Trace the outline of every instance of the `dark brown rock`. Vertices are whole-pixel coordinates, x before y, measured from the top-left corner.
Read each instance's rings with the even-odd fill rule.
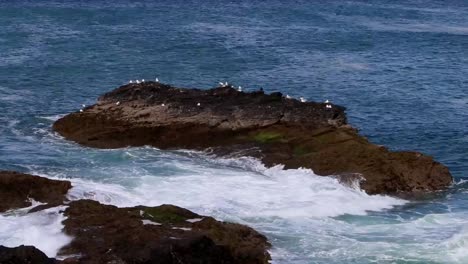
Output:
[[[0,246],[0,263],[3,264],[52,264],[56,263],[54,259],[49,258],[42,252],[36,248],[32,246],[26,246],[22,245],[22,246],[11,248]]]
[[[36,201],[49,204],[48,206],[58,205],[62,203],[68,191],[71,187],[71,183],[68,181],[53,180],[37,176],[8,171],[0,171],[0,213],[10,209],[27,207],[32,205],[30,198]]]
[[[156,207],[147,207],[119,208],[89,200],[72,201],[64,212],[67,218],[64,222],[65,232],[74,237],[72,243],[61,250],[61,255],[78,255],[78,257],[67,259],[66,263],[166,263],[212,263],[267,264],[270,257],[267,250],[270,246],[265,237],[254,230],[243,225],[221,222],[217,221],[211,217],[201,216],[185,209],[170,205],[164,205]]]
[[[438,190],[449,186],[452,181],[451,174],[445,166],[422,154],[413,152],[392,152],[383,147],[372,144],[346,123],[345,108],[334,104],[328,109],[324,103],[308,102],[304,103],[283,97],[281,93],[265,94],[261,91],[249,93],[240,92],[230,87],[221,87],[209,90],[182,89],[154,82],[147,82],[142,84],[128,84],[101,96],[97,104],[87,108],[81,113],[72,113],[58,120],[54,125],[54,130],[66,138],[88,146],[102,148],[114,148],[132,146],[150,145],[165,149],[170,148],[183,148],[200,149],[213,148],[219,153],[227,154],[233,149],[260,149],[248,154],[260,158],[266,165],[283,164],[288,168],[310,168],[320,175],[341,175],[340,179],[345,179],[347,175],[361,175],[364,180],[360,186],[370,194]]]

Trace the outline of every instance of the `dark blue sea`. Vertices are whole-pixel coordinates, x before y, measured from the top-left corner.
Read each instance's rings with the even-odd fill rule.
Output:
[[[224,220],[250,225],[266,235],[272,243],[272,263],[284,264],[337,263],[468,263],[468,163],[468,1],[397,1],[257,1],[166,0],[152,1],[31,1],[0,0],[0,170],[13,170],[72,181],[74,187],[69,194],[70,199],[88,198],[119,206],[174,204]],[[268,168],[253,158],[224,159],[193,151],[163,151],[150,147],[103,150],[87,148],[67,141],[52,132],[51,126],[59,117],[94,103],[98,96],[134,79],[153,80],[157,77],[162,82],[183,87],[213,88],[221,81],[243,86],[245,91],[261,89],[316,101],[330,100],[347,108],[349,122],[375,143],[385,145],[394,150],[417,150],[432,156],[449,167],[456,180],[449,190],[413,198],[371,196],[358,189],[343,186],[331,178],[317,176],[308,169],[281,170],[281,166]],[[0,214],[0,244],[11,246],[23,244],[35,245],[52,257],[71,239],[61,232],[63,218],[57,207],[42,212],[26,214],[21,210]]]

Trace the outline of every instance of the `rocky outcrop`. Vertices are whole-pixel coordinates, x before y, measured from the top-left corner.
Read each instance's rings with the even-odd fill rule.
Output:
[[[23,246],[25,245],[13,248],[3,247],[5,246],[0,246],[0,263],[5,264],[52,264],[56,263],[54,259],[48,258],[43,252],[32,246]]]
[[[327,103],[304,102],[284,97],[281,93],[265,94],[261,91],[247,93],[238,91],[230,87],[219,87],[211,90],[183,89],[154,82],[146,82],[141,84],[128,84],[100,97],[97,104],[86,108],[83,112],[72,113],[58,120],[54,125],[54,130],[66,138],[87,146],[102,148],[115,148],[129,146],[151,145],[160,148],[214,149],[218,154],[229,155],[234,150],[245,150],[244,154],[260,158],[266,165],[284,164],[286,168],[310,168],[320,175],[337,175],[346,181],[349,175],[355,179],[357,174],[362,178],[361,187],[371,194],[383,193],[392,194],[399,192],[428,191],[443,189],[451,184],[452,178],[448,169],[430,157],[417,152],[392,152],[384,147],[372,144],[347,123],[344,107]]]
[[[127,85],[102,96],[97,104],[87,108],[82,112],[71,114],[58,120],[52,127],[58,132],[65,137],[87,146],[103,148],[115,148],[128,146],[153,145],[162,148],[203,148],[238,143],[248,142],[252,138],[246,138],[248,132],[270,127],[276,124],[289,124],[311,130],[331,124],[340,125],[346,122],[343,108],[338,106],[325,110],[325,104],[311,103],[301,103],[296,100],[285,99],[280,92],[268,95],[261,92],[247,93],[239,92],[231,88],[225,87],[209,90],[187,89],[181,89],[152,82],[141,85]]]
[[[54,206],[62,203],[68,191],[71,187],[71,183],[68,181],[53,180],[37,176],[8,171],[0,171],[0,213],[10,209],[28,207],[32,205],[32,200],[43,203],[47,203],[50,206]]]
[[[74,237],[72,243],[61,250],[61,254],[78,256],[66,260],[67,263],[163,263],[217,263],[262,264],[267,263],[270,258],[267,250],[270,246],[265,237],[251,228],[242,225],[217,221],[210,217],[199,215],[185,209],[171,205],[164,205],[156,207],[147,207],[119,208],[109,205],[103,205],[91,200],[72,201],[64,212],[67,218],[64,222],[66,233]]]
[[[270,246],[266,238],[251,228],[243,225],[218,221],[211,217],[198,215],[188,210],[172,205],[163,205],[155,207],[140,206],[129,208],[120,208],[90,200],[67,201],[64,196],[71,187],[70,182],[53,180],[26,174],[3,171],[0,175],[0,204],[2,212],[11,209],[31,206],[30,198],[47,204],[36,206],[28,212],[32,212],[53,206],[62,205],[66,206],[64,213],[67,219],[63,221],[64,231],[73,238],[72,242],[61,250],[60,255],[64,260],[49,259],[44,253],[31,246],[22,246],[14,248],[0,247],[0,263],[20,264],[25,263],[67,263],[86,263],[90,264],[113,263],[156,263],[165,264],[190,263],[261,264],[268,263],[270,256],[267,250]]]

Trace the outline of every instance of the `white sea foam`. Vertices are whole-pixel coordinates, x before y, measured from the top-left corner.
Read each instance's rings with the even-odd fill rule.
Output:
[[[352,255],[358,257],[360,253],[379,252],[396,249],[397,245],[381,242],[370,243],[357,240],[347,235],[359,237],[376,231],[368,228],[351,225],[330,217],[345,215],[364,215],[373,210],[377,211],[406,203],[406,201],[390,197],[377,195],[368,195],[359,189],[342,185],[335,178],[318,176],[308,169],[283,170],[281,166],[267,168],[258,160],[246,157],[227,159],[214,158],[199,152],[181,151],[177,154],[153,150],[146,148],[111,151],[112,156],[125,157],[127,168],[101,168],[107,172],[96,176],[95,180],[71,178],[73,187],[68,195],[71,200],[86,198],[123,207],[138,205],[156,206],[165,203],[173,204],[187,208],[203,215],[209,215],[221,220],[233,221],[251,226],[268,236],[273,243],[272,255],[276,263],[308,263],[304,260],[332,257],[338,259]],[[153,161],[163,159],[166,167],[156,167],[158,173],[154,174],[153,167],[158,164]],[[386,225],[381,225],[380,229],[387,230],[388,234],[399,233]],[[129,185],[121,184],[130,178],[133,183]],[[379,254],[381,259],[386,254]],[[412,230],[408,227],[401,230]],[[39,172],[33,173],[43,175]]]
[[[106,184],[87,180],[79,179],[69,179],[72,183],[73,188],[69,191],[67,196],[70,200],[89,199],[101,202],[99,203],[116,205],[122,207],[133,206],[143,204],[141,198],[134,195],[132,191],[127,189],[123,186],[116,184]]]
[[[51,121],[56,121],[62,117],[66,115],[64,114],[56,114],[58,115],[45,116],[41,116],[37,117],[39,118]]]
[[[454,235],[450,238],[443,242],[442,245],[445,248],[449,258],[451,260],[458,263],[468,263],[468,223],[462,227],[460,232]]]
[[[163,225],[157,222],[154,222],[150,220],[145,219],[143,220],[142,221],[143,225],[158,225],[156,226]]]
[[[65,219],[59,211],[64,209],[64,207],[56,207],[29,214],[25,214],[25,210],[11,211],[0,215],[0,244],[5,246],[12,247],[23,245],[33,245],[45,253],[48,257],[55,257],[60,248],[67,244],[71,241],[71,238],[62,233],[61,231],[63,227],[62,222]]]
[[[459,181],[454,181],[454,183],[452,184],[457,185],[463,185],[468,182],[468,180],[462,179],[457,180]]]
[[[221,218],[234,218],[238,220],[250,217],[277,217],[288,218],[331,217],[346,214],[364,215],[368,210],[380,210],[405,203],[405,201],[386,196],[375,195],[371,196],[360,190],[341,185],[335,178],[318,176],[308,169],[299,169],[285,170],[280,166],[269,168],[264,167],[258,160],[250,158],[238,159],[213,159],[211,167],[192,167],[192,173],[186,172],[180,175],[167,177],[144,175],[134,180],[140,183],[131,188],[127,188],[117,184],[106,184],[76,179],[71,179],[74,187],[68,196],[72,199],[89,198],[108,204],[114,204],[120,206],[130,206],[139,204],[150,205],[157,205],[165,203],[170,203],[189,208],[198,212],[217,216]]]

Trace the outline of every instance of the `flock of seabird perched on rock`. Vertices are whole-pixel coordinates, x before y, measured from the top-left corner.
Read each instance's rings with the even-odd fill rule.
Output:
[[[219,82],[219,85],[222,87],[230,87],[235,88],[227,82]],[[145,81],[143,78],[140,82],[140,80],[135,80],[135,82],[132,80],[131,80],[127,83],[131,84],[135,83],[137,84],[144,83]],[[328,109],[331,109],[332,107],[329,100],[328,99],[323,102],[327,105],[324,106]],[[299,100],[303,103],[307,102],[307,101],[304,97],[300,97]],[[238,92],[242,92],[242,87],[240,86],[238,86],[237,90]],[[78,111],[82,112],[84,111],[83,109],[87,106],[83,104],[81,109]],[[289,95],[286,95],[286,99],[292,99],[294,98]],[[155,82],[159,83],[159,79],[157,78],[155,78]],[[120,101],[118,101],[114,104],[116,105],[120,105]],[[202,105],[198,101],[197,106],[199,107]],[[163,107],[166,105],[163,103],[160,105]],[[263,88],[260,88],[261,91],[263,91]]]

